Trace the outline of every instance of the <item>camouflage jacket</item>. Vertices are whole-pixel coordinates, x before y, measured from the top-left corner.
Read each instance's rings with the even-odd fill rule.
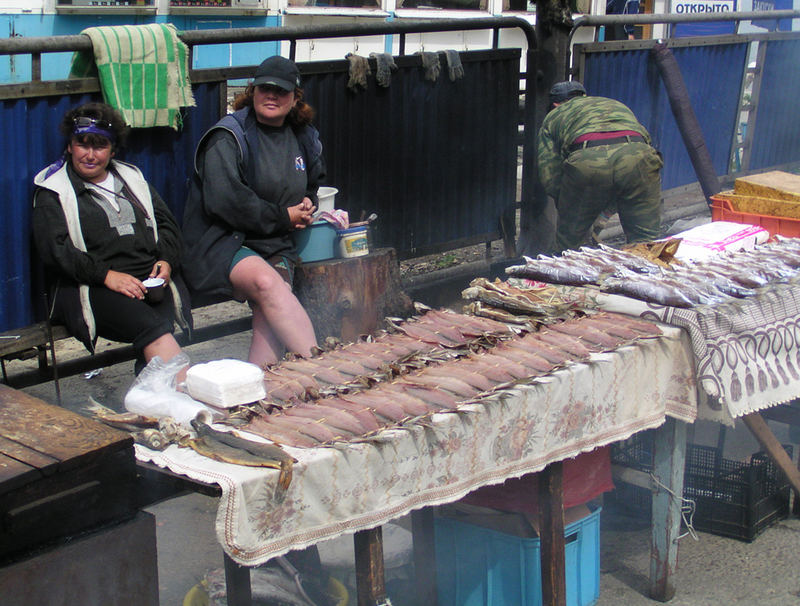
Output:
[[[557,200],[559,195],[562,176],[562,163],[570,155],[569,148],[578,136],[590,133],[629,130],[641,133],[647,143],[651,143],[649,133],[638,121],[630,109],[619,101],[603,97],[584,96],[571,99],[552,110],[546,117],[538,134],[537,155],[539,177],[548,195]]]

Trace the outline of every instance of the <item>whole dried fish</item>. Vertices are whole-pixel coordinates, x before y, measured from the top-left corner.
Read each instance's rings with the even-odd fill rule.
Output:
[[[679,289],[658,280],[632,279],[625,279],[609,278],[600,283],[601,290],[606,292],[622,294],[634,298],[667,306],[687,308],[694,306],[694,302]]]
[[[327,406],[323,403],[325,399],[316,401],[312,404],[307,403],[297,404],[283,410],[284,415],[291,416],[304,417],[313,420],[319,421],[342,432],[346,432],[355,435],[361,435],[371,430],[363,426],[358,418],[343,410]]]
[[[280,469],[279,486],[285,491],[291,482],[293,465],[296,460],[277,445],[260,443],[245,439],[238,435],[228,432],[218,431],[208,425],[194,419],[191,423],[204,447],[209,448],[224,461],[245,465],[270,467]],[[244,451],[251,457],[243,457],[235,451]],[[234,451],[218,447],[221,444],[228,447]],[[234,460],[230,460],[231,455],[234,455]],[[197,445],[197,440],[193,449]]]

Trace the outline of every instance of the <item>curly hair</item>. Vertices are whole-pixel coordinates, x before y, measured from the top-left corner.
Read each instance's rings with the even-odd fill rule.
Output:
[[[300,88],[295,88],[294,93],[296,102],[287,115],[286,120],[291,126],[296,127],[308,125],[312,122],[315,115],[313,107],[303,101],[303,90]],[[243,93],[238,94],[235,98],[232,105],[234,110],[242,109],[245,107],[253,108],[253,101],[255,86],[250,82]]]
[[[121,114],[108,104],[96,102],[90,102],[68,111],[64,116],[59,127],[63,135],[70,141],[74,139],[81,143],[92,145],[101,145],[108,141],[106,137],[93,133],[84,133],[74,136],[75,126],[75,119],[81,117],[87,117],[105,121],[111,125],[110,130],[115,138],[111,141],[112,149],[116,150],[124,146],[129,130]]]

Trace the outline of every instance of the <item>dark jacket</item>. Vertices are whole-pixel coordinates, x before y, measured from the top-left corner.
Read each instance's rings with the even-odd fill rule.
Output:
[[[287,124],[277,129],[259,125],[251,108],[246,108],[222,119],[203,136],[197,147],[194,172],[184,214],[183,232],[187,247],[187,258],[184,275],[192,291],[231,297],[232,289],[229,279],[230,265],[235,254],[244,245],[266,259],[278,253],[296,259],[291,236],[292,227],[287,207],[299,204],[305,195],[317,203],[316,193],[325,171],[318,131],[310,126],[294,128]],[[270,157],[261,157],[264,149],[270,149]]]
[[[125,197],[136,201],[134,213],[136,220],[134,232],[123,241],[109,224],[84,182],[73,170],[68,162],[56,164],[40,172],[35,178],[34,207],[32,221],[35,244],[51,278],[52,308],[61,310],[65,324],[70,332],[92,352],[97,337],[88,292],[88,286],[103,287],[106,273],[111,269],[131,274],[140,279],[145,279],[155,262],[160,259],[167,261],[172,269],[171,288],[176,307],[175,317],[184,331],[191,328],[190,298],[179,274],[182,244],[179,227],[169,209],[154,189],[146,182],[137,167],[113,160],[109,168],[122,178]]]

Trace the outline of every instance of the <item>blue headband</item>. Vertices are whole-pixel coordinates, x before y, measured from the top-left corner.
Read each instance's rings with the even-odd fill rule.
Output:
[[[75,136],[87,134],[94,134],[102,136],[108,139],[112,143],[114,143],[115,139],[113,132],[100,128],[93,124],[86,126],[78,126],[76,125],[73,131],[73,137]]]

